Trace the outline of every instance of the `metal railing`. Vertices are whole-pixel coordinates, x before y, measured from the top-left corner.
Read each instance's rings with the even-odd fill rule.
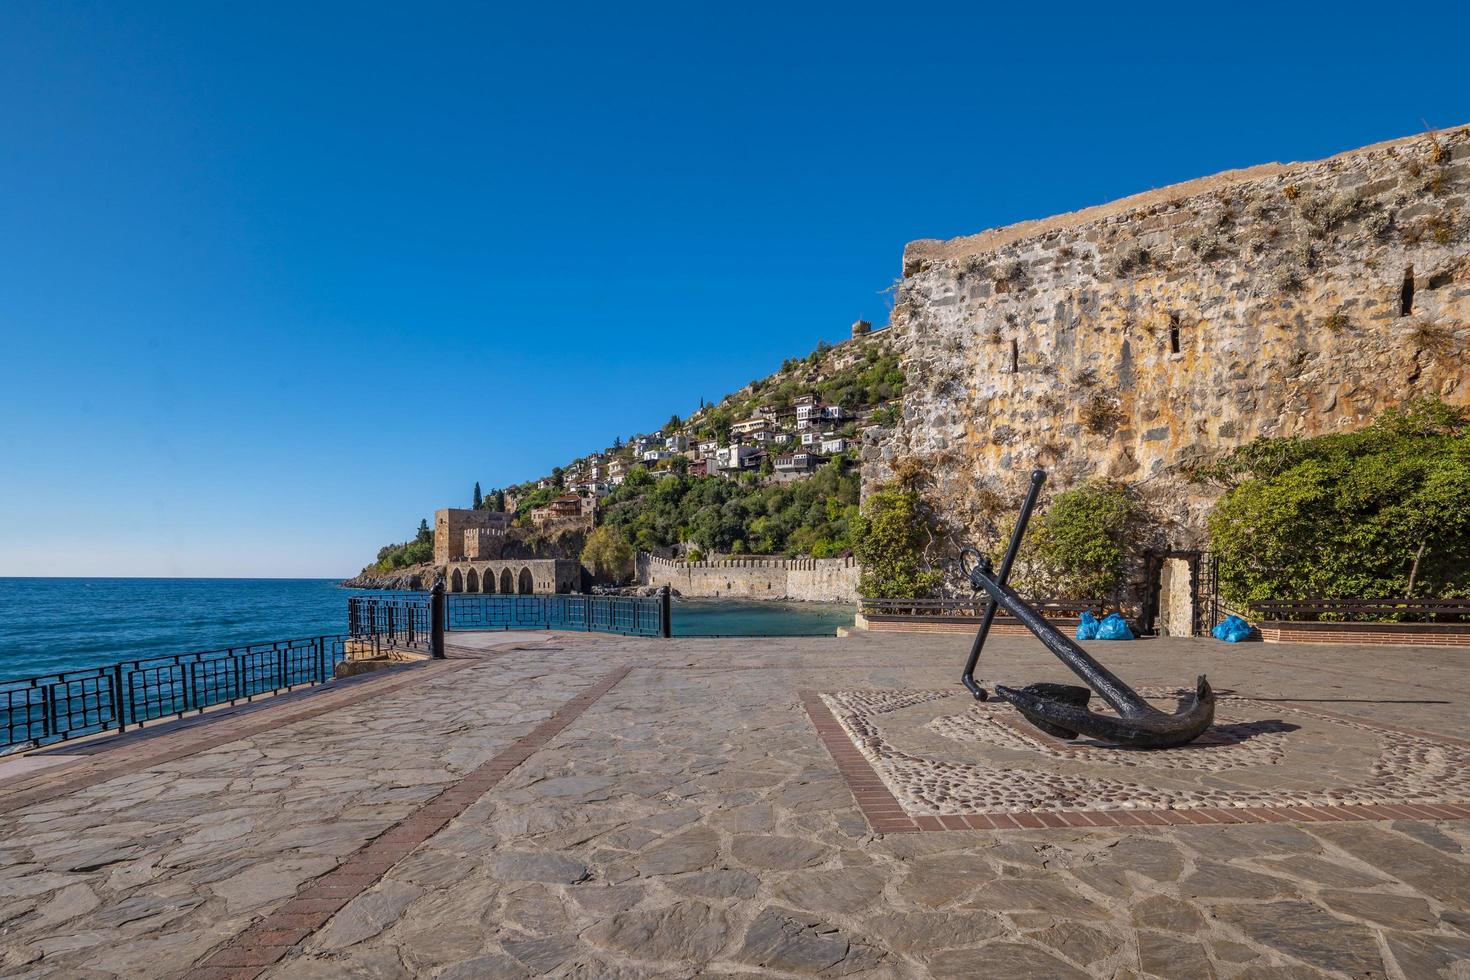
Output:
[[[651,597],[579,595],[488,595],[455,592],[443,595],[445,630],[559,630],[611,633],[632,636],[669,637],[672,617],[668,590]],[[357,630],[382,630],[407,637],[425,637],[431,629],[433,593],[406,593],[398,595],[353,597],[349,599],[349,633],[355,635]]]
[[[1314,599],[1262,600],[1249,603],[1253,619],[1272,621],[1390,621],[1433,623],[1470,623],[1470,600],[1452,599],[1418,599],[1377,598],[1373,599]]]
[[[45,674],[0,683],[0,754],[109,731],[121,732],[144,723],[187,714],[333,680],[337,664],[352,657],[360,659],[406,649],[443,657],[442,630],[549,629],[604,632],[635,636],[670,636],[670,594],[665,590],[653,598],[573,595],[523,596],[417,593],[349,598],[348,633],[243,645],[214,650],[131,660],[105,666]],[[435,600],[443,603],[436,617]]]
[[[941,617],[981,617],[987,604],[985,598],[963,599],[901,599],[876,598],[860,600],[860,611],[865,616]],[[1041,599],[1027,601],[1047,618],[1078,618],[1083,611],[1099,612],[1107,605],[1102,599]],[[1010,615],[1001,609],[997,615],[1003,619]]]
[[[136,725],[259,697],[332,680],[336,665],[351,655],[375,655],[404,644],[389,634],[365,632],[355,636],[329,635],[246,645],[208,651],[138,659],[105,666],[54,673],[0,682],[0,754],[112,730],[120,732]]]

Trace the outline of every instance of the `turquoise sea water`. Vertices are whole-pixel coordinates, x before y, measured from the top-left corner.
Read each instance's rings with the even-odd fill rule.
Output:
[[[145,657],[214,649],[248,643],[345,632],[347,597],[358,593],[338,587],[337,580],[82,578],[0,578],[0,681]],[[677,635],[833,635],[837,626],[852,624],[851,606],[723,600],[675,600],[674,631]]]

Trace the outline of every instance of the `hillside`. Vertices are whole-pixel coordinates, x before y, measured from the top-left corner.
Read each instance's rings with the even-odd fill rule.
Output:
[[[520,483],[480,493],[482,508],[514,508],[516,532],[529,551],[545,557],[575,557],[564,544],[538,538],[533,514],[567,492],[599,498],[597,523],[615,526],[638,549],[647,551],[690,546],[702,553],[751,553],[822,557],[841,554],[852,546],[851,527],[859,497],[857,447],[863,431],[896,425],[905,380],[888,331],[879,329],[836,344],[821,343],[804,357],[787,359],[775,372],[700,408],[684,420],[675,415],[651,433],[635,433]],[[353,583],[404,582],[426,569],[432,557],[432,533],[424,520],[411,540],[385,546]],[[814,425],[797,418],[798,400],[829,410]],[[802,446],[803,434],[813,437],[812,446]],[[752,420],[765,420],[760,428],[752,429]],[[811,458],[798,465],[802,452]]]

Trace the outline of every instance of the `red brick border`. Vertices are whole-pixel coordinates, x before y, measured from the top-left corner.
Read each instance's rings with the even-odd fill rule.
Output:
[[[874,831],[882,833],[910,832],[924,828],[917,825],[917,820],[934,818],[913,818],[908,815],[849,737],[816,691],[804,690],[799,693],[803,704],[818,734],[852,793],[855,801]]]
[[[617,685],[633,668],[625,667],[612,671],[587,690],[563,704],[553,716],[428,801],[410,815],[348,857],[334,870],[302,886],[294,897],[208,955],[184,977],[188,980],[252,980],[324,925],[345,905],[376,883],[385,873],[501,781],[506,775],[557,736],[583,712]]]
[[[816,691],[804,690],[799,694],[817,733],[874,833],[896,833],[955,830],[1078,829],[1291,822],[1332,822],[1374,820],[1470,820],[1470,803],[1354,804],[1323,806],[1283,806],[1230,808],[1069,810],[927,816],[911,816],[903,809]]]

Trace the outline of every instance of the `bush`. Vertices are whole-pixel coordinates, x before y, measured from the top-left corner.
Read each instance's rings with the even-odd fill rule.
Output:
[[[1122,582],[1126,550],[1137,524],[1135,507],[1127,491],[1121,484],[1100,480],[1086,483],[1056,495],[1037,523],[1034,539],[1034,553],[1043,573],[1045,591],[1052,596],[1071,598],[1106,598],[1115,595]]]
[[[620,582],[630,577],[633,571],[634,559],[634,548],[616,528],[605,525],[594,529],[589,535],[581,555],[582,563],[592,569],[594,575],[607,581]]]
[[[892,485],[872,494],[865,503],[857,522],[857,542],[855,553],[862,567],[858,591],[866,598],[923,598],[932,595],[943,579],[941,571],[924,569],[924,551],[930,538],[928,524],[923,514],[918,492]]]
[[[1313,438],[1261,439],[1239,449],[1201,475],[1232,484],[1207,519],[1212,545],[1219,560],[1219,583],[1225,598],[1240,605],[1259,600],[1302,598],[1470,597],[1470,417],[1463,411],[1429,399],[1389,413],[1362,430]]]

